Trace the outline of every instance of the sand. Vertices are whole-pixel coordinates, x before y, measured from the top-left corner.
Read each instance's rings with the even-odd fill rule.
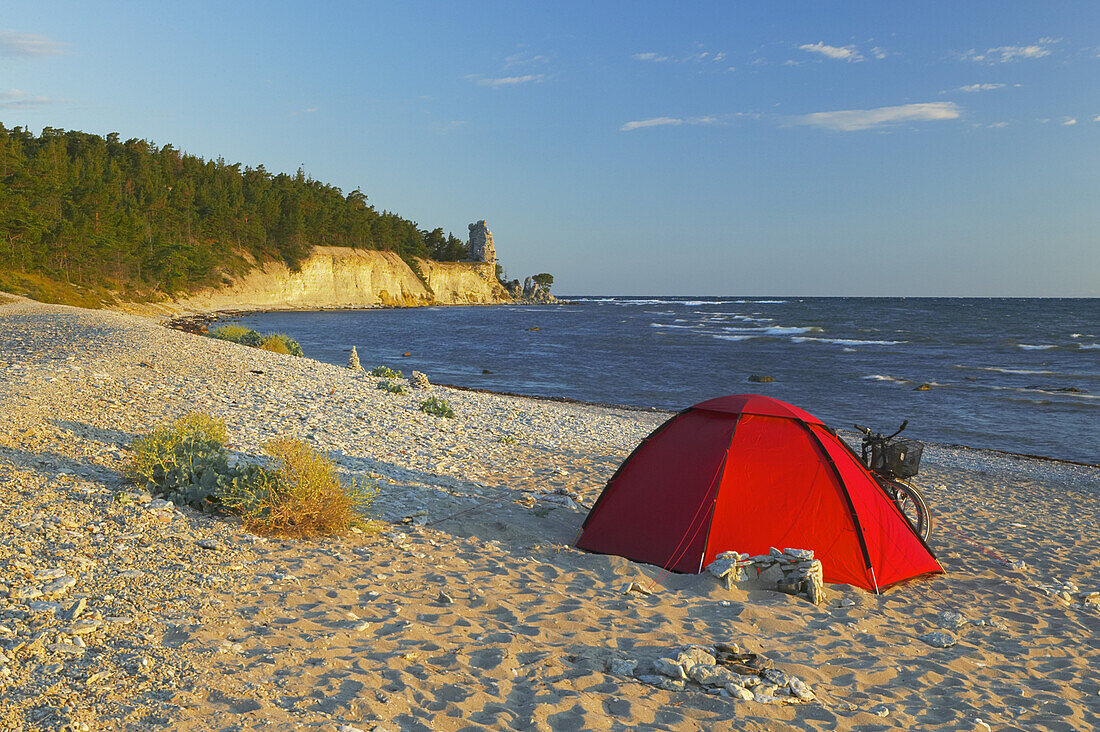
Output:
[[[436,418],[416,410],[426,393],[388,394],[362,373],[173,331],[136,317],[14,300],[0,309],[0,729],[376,729],[390,730],[531,729],[1096,729],[1100,722],[1100,605],[1083,599],[1100,588],[1100,469],[930,445],[918,481],[937,516],[931,543],[948,574],[911,581],[879,595],[831,584],[826,606],[770,591],[724,590],[710,575],[666,577],[651,595],[621,591],[630,582],[652,584],[658,569],[570,548],[588,508],[632,446],[668,415],[445,389],[431,390],[455,408],[457,419]],[[233,451],[250,460],[275,436],[302,436],[334,459],[343,474],[379,484],[379,532],[304,542],[252,536],[236,522],[147,500],[119,503],[128,443],[152,427],[195,409],[227,419]],[[737,643],[812,686],[817,699],[805,704],[771,704],[736,700],[692,685],[673,692],[639,680],[657,659],[686,644]],[[956,645],[938,649],[917,638],[932,631],[949,632]],[[639,661],[636,674],[609,672],[613,658]]]

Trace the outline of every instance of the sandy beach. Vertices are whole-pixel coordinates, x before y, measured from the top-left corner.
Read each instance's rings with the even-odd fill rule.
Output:
[[[726,590],[710,574],[665,576],[655,567],[578,551],[571,546],[588,510],[620,462],[667,414],[436,388],[458,415],[447,420],[418,411],[424,391],[395,395],[376,389],[376,379],[335,366],[178,332],[139,317],[11,299],[0,308],[0,729],[21,730],[355,730],[594,729],[1091,730],[1100,723],[1100,468],[929,445],[917,480],[936,517],[931,544],[948,573],[898,585],[879,595],[835,584],[821,607],[779,592]],[[234,453],[253,460],[272,437],[302,437],[334,459],[343,475],[377,484],[380,531],[312,541],[284,541],[251,535],[234,519],[208,516],[139,495],[119,501],[129,443],[158,424],[197,410],[225,419]],[[653,662],[689,644],[709,646],[733,642],[810,685],[816,698],[802,704],[743,701],[690,681],[681,691],[652,684]],[[948,633],[953,645],[938,648],[919,638],[933,632]],[[651,593],[623,592],[630,582],[653,588]],[[632,674],[614,660],[638,661]]]

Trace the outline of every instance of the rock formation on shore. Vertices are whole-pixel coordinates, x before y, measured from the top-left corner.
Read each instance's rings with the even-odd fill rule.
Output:
[[[469,261],[496,263],[496,256],[492,233],[488,230],[485,219],[468,225],[469,233]]]

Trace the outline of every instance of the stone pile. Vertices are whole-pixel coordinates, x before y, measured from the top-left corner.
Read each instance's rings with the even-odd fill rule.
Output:
[[[361,371],[363,370],[358,356],[356,347],[352,345],[351,351],[347,365],[347,368],[354,371]]]
[[[432,386],[425,374],[418,371],[412,371],[409,381],[410,385],[414,388],[428,390],[432,389]]]
[[[771,704],[812,702],[816,697],[812,689],[802,680],[771,667],[767,659],[752,653],[743,653],[737,644],[718,643],[711,647],[688,645],[673,650],[669,656],[656,659],[652,665],[653,673],[637,675],[638,680],[669,691],[681,691],[701,687],[708,692],[736,699]],[[639,661],[630,659],[612,658],[607,661],[607,670],[615,675],[634,676]]]
[[[1069,605],[1079,603],[1081,608],[1100,610],[1100,592],[1094,591],[1083,592],[1073,581],[1068,581],[1060,585],[1044,584],[1037,585],[1036,589]]]
[[[707,568],[709,572],[723,582],[728,590],[738,586],[747,589],[757,587],[776,590],[790,594],[803,595],[815,605],[823,603],[826,597],[821,561],[815,558],[812,550],[792,548],[781,550],[772,547],[766,555],[751,555],[730,550],[719,555]]]

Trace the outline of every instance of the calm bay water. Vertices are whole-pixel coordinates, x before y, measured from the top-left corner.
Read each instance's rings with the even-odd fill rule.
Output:
[[[432,381],[487,389],[676,410],[719,395],[754,392],[792,401],[838,429],[860,422],[885,432],[908,418],[910,437],[936,442],[955,443],[1095,463],[1100,462],[1100,299],[572,297],[564,304],[535,306],[447,307],[388,310],[259,313],[231,320],[264,332],[281,331],[300,341],[308,357],[343,366],[353,344],[365,368],[383,364],[405,371],[422,370]],[[774,383],[749,383],[751,374],[775,377]]]

